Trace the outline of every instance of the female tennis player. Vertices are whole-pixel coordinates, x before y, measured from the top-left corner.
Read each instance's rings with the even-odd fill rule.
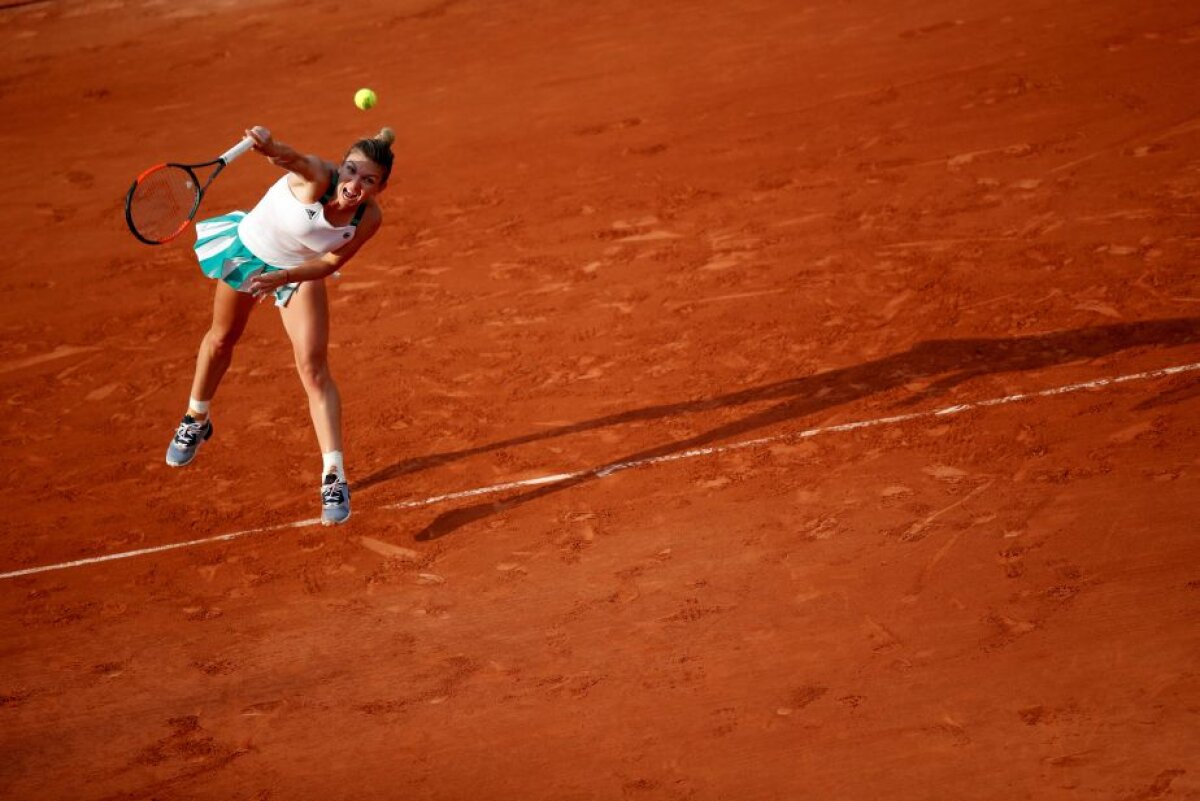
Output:
[[[202,271],[217,280],[212,324],[200,344],[188,408],[167,449],[166,464],[177,468],[192,463],[201,444],[214,434],[209,405],[232,359],[234,349],[257,301],[273,295],[292,347],[322,455],[321,522],[326,526],[344,522],[350,516],[350,492],[343,463],[340,396],[328,365],[329,315],[325,279],[344,266],[379,229],[383,215],[375,197],[386,188],[392,166],[394,133],[387,127],[374,137],[354,142],[339,165],[300,152],[274,139],[266,129],[257,126],[247,131],[255,150],[286,171],[249,213],[238,211],[198,223],[195,249]]]

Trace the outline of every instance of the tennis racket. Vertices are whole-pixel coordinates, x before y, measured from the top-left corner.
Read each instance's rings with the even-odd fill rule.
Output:
[[[129,189],[125,204],[126,219],[130,230],[137,239],[146,244],[157,245],[170,241],[186,230],[198,211],[204,193],[227,165],[253,147],[255,143],[252,138],[246,137],[215,160],[196,164],[166,163],[153,166],[140,174]],[[202,183],[196,171],[213,167],[206,181]]]

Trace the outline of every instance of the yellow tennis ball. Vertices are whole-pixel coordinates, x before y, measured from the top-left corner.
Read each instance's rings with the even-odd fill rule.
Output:
[[[375,92],[368,88],[362,88],[356,92],[354,99],[355,105],[362,110],[367,110],[373,107],[377,102],[377,96]]]

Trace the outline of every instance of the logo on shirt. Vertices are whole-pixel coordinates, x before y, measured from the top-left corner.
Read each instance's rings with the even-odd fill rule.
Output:
[[[306,212],[310,220],[314,219],[317,213],[316,210],[311,209],[307,209]]]

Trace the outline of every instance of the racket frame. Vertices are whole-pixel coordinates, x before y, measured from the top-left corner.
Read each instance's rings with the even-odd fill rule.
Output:
[[[137,176],[127,193],[125,201],[125,216],[129,230],[140,241],[149,245],[157,245],[164,244],[179,236],[195,218],[201,204],[204,194],[216,178],[227,165],[253,147],[255,143],[253,139],[247,136],[217,158],[206,162],[189,164],[174,162],[169,162],[152,166]],[[195,198],[189,213],[176,230],[166,237],[156,240],[148,238],[138,231],[134,223],[131,206],[134,194],[145,177],[158,170],[168,168],[181,169],[190,176],[194,186],[199,187],[195,193]],[[213,166],[216,166],[202,186],[195,170]]]

